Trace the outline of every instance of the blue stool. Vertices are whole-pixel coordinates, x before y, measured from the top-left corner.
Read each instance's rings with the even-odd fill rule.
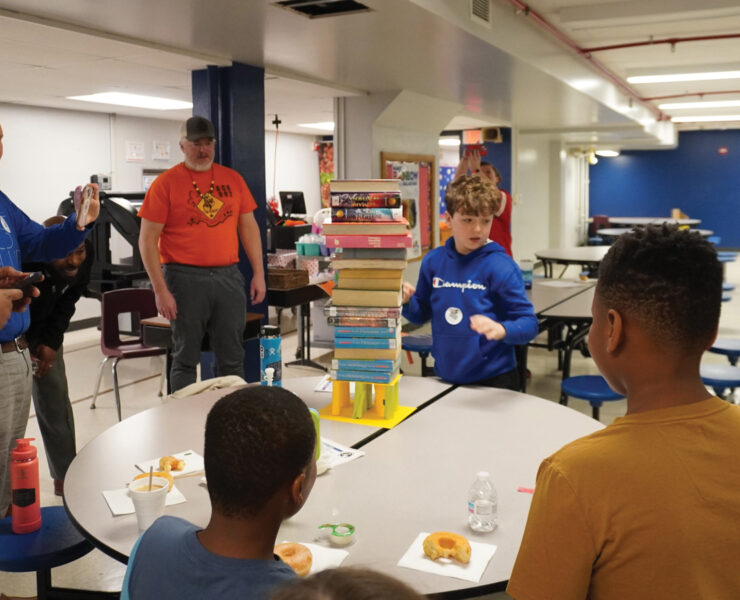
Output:
[[[609,401],[620,400],[625,397],[616,393],[609,387],[604,378],[599,375],[581,375],[569,377],[563,380],[561,386],[561,393],[560,404],[567,405],[568,397],[572,397],[587,400],[591,405],[593,418],[599,421],[600,408],[604,401]]]
[[[713,389],[716,395],[721,398],[725,398],[725,391],[728,387],[732,393],[736,387],[740,387],[740,367],[728,365],[704,364],[700,364],[700,373],[702,382]]]
[[[712,244],[717,245],[721,243],[721,237],[719,236],[708,236],[706,240]]]
[[[731,295],[727,294],[723,294],[721,300],[723,302],[727,302],[731,301],[732,297]]]
[[[729,361],[732,366],[736,366],[737,361],[740,356],[740,339],[724,338],[717,338],[712,346],[707,350],[710,352],[727,356]]]
[[[735,285],[728,283],[723,283],[722,286],[722,290],[725,291],[732,291],[735,289]]]
[[[417,352],[421,360],[421,376],[423,377],[435,375],[433,367],[427,366],[427,361],[432,349],[432,334],[413,334],[411,335],[402,336],[402,349],[408,352]]]
[[[92,544],[81,535],[70,521],[63,506],[42,507],[42,528],[35,532],[21,535],[12,533],[10,516],[0,520],[0,571],[13,572],[36,572],[37,596],[39,600],[69,598],[114,597],[110,594],[61,588],[53,588],[51,584],[51,569],[68,563],[89,553],[93,548]]]

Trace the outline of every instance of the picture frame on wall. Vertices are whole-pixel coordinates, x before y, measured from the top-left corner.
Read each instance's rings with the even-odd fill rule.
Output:
[[[412,237],[412,245],[407,252],[408,261],[419,260],[434,246],[434,230],[436,218],[434,206],[434,179],[436,175],[436,160],[434,155],[427,155],[381,152],[381,178],[399,179],[403,206],[403,216],[409,221],[409,227]]]

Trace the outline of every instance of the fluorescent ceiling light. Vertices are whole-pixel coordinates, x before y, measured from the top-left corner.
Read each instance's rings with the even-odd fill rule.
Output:
[[[717,80],[736,79],[740,78],[740,71],[737,70],[733,71],[683,73],[656,75],[632,76],[627,78],[627,82],[636,84],[647,83],[658,83],[677,82],[698,81]]]
[[[703,116],[691,116],[671,117],[671,120],[675,123],[705,122],[739,121],[740,121],[740,114],[736,114],[734,115],[725,115]]]
[[[313,129],[317,129],[322,131],[326,131],[333,132],[334,130],[334,122],[318,122],[316,123],[297,124],[299,127],[303,127]]]
[[[615,150],[606,149],[602,149],[600,150],[596,150],[595,153],[597,156],[604,157],[616,157],[620,155],[620,152]]]
[[[88,102],[160,110],[192,109],[193,105],[191,102],[165,98],[117,92],[106,92],[87,95],[66,97],[67,99],[78,100]]]
[[[439,139],[439,143],[438,141],[439,146],[459,147],[461,143],[460,139],[456,137],[443,137]]]
[[[740,100],[725,100],[721,101],[710,101],[688,102],[667,103],[659,105],[658,108],[662,110],[681,109],[692,109],[715,108],[719,108],[736,107],[740,106]]]

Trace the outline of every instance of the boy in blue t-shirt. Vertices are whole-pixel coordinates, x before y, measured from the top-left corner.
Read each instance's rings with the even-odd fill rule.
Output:
[[[492,220],[500,205],[500,192],[488,181],[477,175],[460,177],[449,186],[446,197],[447,211],[444,216],[453,234],[443,247],[433,249],[423,259],[416,289],[406,281],[403,285],[403,316],[416,325],[432,320],[433,350],[436,373],[451,383],[484,385],[515,390],[521,389],[513,346],[527,343],[537,335],[538,325],[532,306],[527,297],[519,268],[500,245],[487,239]]]
[[[315,448],[317,441],[312,418],[306,406],[295,394],[278,387],[249,386],[217,400],[206,420],[204,460],[212,512],[209,524],[203,530],[177,517],[161,516],[138,540],[131,554],[121,593],[121,600],[155,598],[201,599],[208,598],[251,600],[266,598],[279,583],[296,576],[293,570],[273,554],[275,540],[282,521],[299,511],[309,495],[316,477]]]

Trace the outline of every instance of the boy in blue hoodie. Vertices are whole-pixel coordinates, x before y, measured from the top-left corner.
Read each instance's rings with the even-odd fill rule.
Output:
[[[453,234],[444,246],[430,251],[423,259],[416,289],[408,281],[403,284],[403,316],[417,325],[432,320],[433,350],[436,373],[445,380],[458,384],[473,384],[519,390],[520,385],[514,350],[515,345],[525,344],[535,337],[538,331],[538,323],[526,294],[519,268],[500,245],[487,239],[492,220],[500,205],[500,192],[488,181],[477,175],[460,177],[451,184],[446,195],[447,211],[444,216]]]

